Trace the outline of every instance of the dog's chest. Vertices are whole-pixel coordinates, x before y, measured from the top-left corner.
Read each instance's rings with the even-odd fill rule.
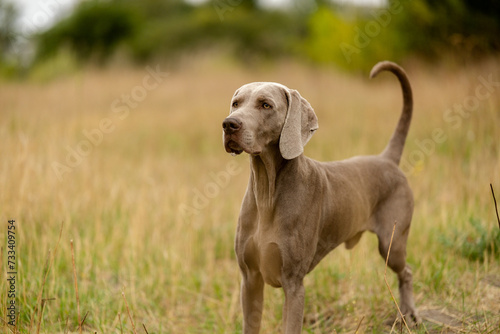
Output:
[[[274,287],[281,287],[282,283],[281,282],[282,254],[279,246],[279,242],[276,229],[270,228],[262,228],[258,227],[253,235],[249,237],[244,247],[243,260],[250,269],[260,272],[265,282]]]

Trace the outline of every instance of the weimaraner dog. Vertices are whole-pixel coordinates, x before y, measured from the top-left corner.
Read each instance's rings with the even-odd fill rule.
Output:
[[[401,85],[403,94],[403,110],[395,131],[384,151],[380,155],[354,157],[343,161],[318,162],[303,155],[303,148],[318,128],[317,118],[310,104],[296,91],[278,83],[257,82],[244,85],[235,92],[231,102],[230,114],[223,122],[223,139],[226,152],[234,154],[249,153],[251,168],[250,179],[240,212],[235,242],[235,250],[242,275],[241,300],[244,317],[244,334],[259,333],[263,307],[263,283],[283,288],[285,295],[282,332],[288,334],[300,333],[302,329],[305,292],[303,278],[332,250],[344,242],[346,249],[353,248],[367,229],[378,236],[380,254],[385,259],[388,253],[394,224],[397,223],[387,265],[399,276],[400,310],[408,322],[420,322],[414,302],[412,287],[412,273],[406,262],[406,246],[413,210],[413,195],[405,176],[398,166],[408,132],[412,114],[412,91],[404,70],[396,64],[385,61],[375,65],[370,74],[372,78],[382,71],[390,71],[396,75]]]

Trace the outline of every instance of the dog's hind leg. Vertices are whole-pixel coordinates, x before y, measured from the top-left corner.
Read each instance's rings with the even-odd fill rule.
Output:
[[[397,275],[399,283],[400,301],[400,308],[401,312],[409,324],[418,324],[420,321],[413,297],[412,272],[406,261],[406,248],[410,227],[413,210],[413,198],[409,189],[405,187],[395,192],[392,197],[388,199],[378,211],[376,219],[376,227],[375,231],[378,237],[380,254],[387,262],[387,264]],[[391,238],[395,222],[396,225],[391,245]]]

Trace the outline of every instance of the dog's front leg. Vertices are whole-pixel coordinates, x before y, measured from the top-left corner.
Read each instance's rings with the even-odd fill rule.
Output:
[[[305,295],[305,291],[302,280],[292,281],[294,282],[289,282],[283,285],[283,289],[285,294],[285,302],[283,308],[283,334],[300,334],[302,329],[304,307]]]
[[[260,272],[254,271],[250,271],[243,274],[241,290],[241,301],[244,319],[244,329],[243,333],[246,334],[259,333],[263,309],[263,298],[264,282]]]

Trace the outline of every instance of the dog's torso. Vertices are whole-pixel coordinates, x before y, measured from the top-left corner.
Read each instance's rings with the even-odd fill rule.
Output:
[[[326,254],[344,242],[347,248],[353,248],[365,230],[376,232],[377,212],[387,198],[393,195],[399,189],[405,195],[408,207],[412,207],[413,201],[411,191],[403,174],[392,161],[376,156],[357,157],[342,161],[330,162],[318,162],[301,155],[298,159],[284,161],[277,173],[274,194],[269,194],[269,189],[259,189],[265,184],[257,182],[259,178],[265,179],[267,175],[259,175],[258,168],[253,169],[241,210],[236,241],[236,252],[240,266],[246,266],[261,273],[266,283],[276,287],[281,287],[281,275],[304,276],[314,268]]]

